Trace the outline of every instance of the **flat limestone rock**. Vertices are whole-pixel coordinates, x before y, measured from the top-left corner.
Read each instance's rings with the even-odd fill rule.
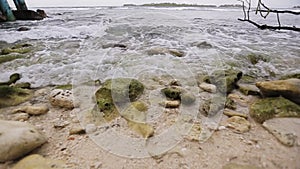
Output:
[[[272,81],[258,82],[257,81],[256,86],[259,88],[263,95],[267,97],[282,96],[298,104],[300,104],[300,79],[292,78],[293,79],[281,80]]]
[[[24,158],[16,164],[13,168],[14,169],[62,169],[64,164],[63,163],[63,162],[55,160],[47,159],[43,157],[42,156],[37,154],[32,154],[34,155],[30,155]]]
[[[39,133],[32,125],[22,122],[12,121],[8,121],[0,120],[0,162],[4,162],[16,159],[21,157],[25,155],[46,142],[46,140],[45,136]]]
[[[276,118],[265,121],[263,124],[264,128],[265,128],[271,133],[283,144],[287,146],[289,146],[300,145],[300,129],[299,131],[300,125],[300,119],[298,118]]]

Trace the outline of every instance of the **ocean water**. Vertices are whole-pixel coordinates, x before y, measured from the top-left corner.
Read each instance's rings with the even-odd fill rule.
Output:
[[[87,8],[43,8],[50,17],[40,21],[21,21],[0,23],[0,48],[6,46],[10,43],[31,43],[34,47],[34,52],[24,59],[19,59],[1,64],[0,81],[7,81],[10,74],[17,72],[22,74],[21,82],[29,82],[35,87],[81,82],[98,79],[103,80],[114,77],[124,77],[146,78],[159,75],[169,75],[176,78],[192,78],[201,73],[209,73],[217,69],[227,68],[232,66],[241,70],[246,74],[258,77],[268,77],[299,72],[300,58],[300,33],[291,31],[260,30],[248,23],[238,21],[237,18],[243,18],[243,12],[239,9],[199,8],[165,8],[143,7],[91,7]],[[147,51],[156,47],[175,49],[185,52],[185,56],[180,58],[169,55],[148,55]],[[286,14],[281,16],[281,25],[291,25],[300,26],[300,17]],[[246,56],[252,53],[270,58],[268,62],[260,62],[254,65],[250,63]],[[266,20],[252,15],[252,19],[260,23],[277,24],[276,16],[271,16]],[[127,49],[114,48],[104,48],[108,44],[126,44]],[[30,27],[29,31],[18,33],[17,29],[22,26]],[[211,48],[203,48],[196,45],[203,42],[211,44]]]

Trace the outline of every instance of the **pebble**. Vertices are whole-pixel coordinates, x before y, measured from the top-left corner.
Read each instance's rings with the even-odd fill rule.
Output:
[[[180,101],[179,100],[176,100],[172,101],[166,101],[160,104],[163,106],[167,108],[178,108],[180,105]]]
[[[231,110],[227,109],[225,109],[223,113],[225,115],[230,117],[235,116],[236,116],[242,117],[246,119],[249,117],[245,114],[241,113]]]
[[[70,122],[62,120],[63,119],[56,118],[58,119],[56,119],[53,121],[54,127],[55,128],[63,128],[70,124]]]

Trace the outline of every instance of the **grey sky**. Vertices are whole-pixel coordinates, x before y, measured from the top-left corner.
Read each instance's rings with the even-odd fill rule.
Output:
[[[44,7],[73,6],[120,6],[126,3],[140,4],[149,3],[174,2],[177,3],[200,4],[214,4],[218,5],[223,4],[237,4],[241,3],[236,0],[25,0],[29,8],[32,7]],[[272,7],[292,7],[298,5],[300,5],[300,0],[263,0],[263,1],[267,6]],[[13,0],[8,0],[11,5],[11,7],[14,7],[13,2]],[[252,0],[252,3],[255,4],[257,0]]]

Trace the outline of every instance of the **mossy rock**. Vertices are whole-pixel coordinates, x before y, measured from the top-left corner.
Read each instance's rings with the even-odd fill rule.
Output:
[[[126,103],[136,101],[142,94],[144,90],[144,86],[142,83],[135,79],[125,78],[119,78],[115,79],[110,79],[104,82],[101,88],[97,90],[95,94],[97,102],[97,104],[99,108],[104,114],[104,118],[109,121],[110,121],[119,116],[119,113],[115,105],[121,103],[119,104]]]
[[[230,108],[228,109],[236,110],[237,106],[237,105],[232,99],[227,97],[225,103],[225,108]]]
[[[18,88],[14,87],[4,86],[0,86],[0,108],[4,107],[13,106],[17,105],[26,101],[27,101],[33,97],[33,92],[29,90],[25,89]]]
[[[266,57],[267,56],[253,54],[249,54],[248,56],[247,54],[247,58],[250,62],[250,63],[254,65],[261,61],[265,62],[269,62],[270,60],[270,58]]]
[[[207,76],[204,81],[208,83],[210,83],[216,85],[219,92],[224,93],[229,93],[236,88],[237,88],[237,83],[241,78],[243,74],[242,72],[237,70],[232,69],[229,69],[225,70],[218,70],[213,72],[210,77]]]
[[[5,82],[0,82],[0,86],[3,85],[10,85],[17,82],[21,77],[22,76],[18,73],[15,73],[11,75],[9,81]]]
[[[275,97],[271,98],[268,98],[260,99],[254,102],[250,107],[250,114],[253,119],[259,123],[262,123],[267,120],[276,117],[300,117],[300,106],[282,97]]]
[[[69,90],[73,89],[73,85],[71,84],[68,84],[64,85],[59,85],[54,88],[56,89]]]
[[[12,53],[17,53],[22,54],[29,53],[32,49],[31,50],[31,45],[29,44],[20,44],[16,45],[10,48],[5,48],[1,50],[1,54],[4,55],[6,55]]]
[[[167,87],[161,90],[162,93],[168,98],[174,100],[180,100],[181,92],[182,94],[182,89],[178,87],[173,86],[171,87]]]
[[[289,79],[294,78],[300,79],[300,73],[293,73],[295,74],[290,74],[282,76],[280,79],[281,80],[285,80]]]
[[[7,55],[0,55],[0,65],[2,63],[9,62],[16,59],[24,58],[25,56],[24,55],[14,54],[11,54]]]
[[[122,117],[128,120],[141,123],[146,121],[146,112],[148,109],[147,105],[145,103],[138,101],[134,102],[133,102],[122,112],[121,113]]]

